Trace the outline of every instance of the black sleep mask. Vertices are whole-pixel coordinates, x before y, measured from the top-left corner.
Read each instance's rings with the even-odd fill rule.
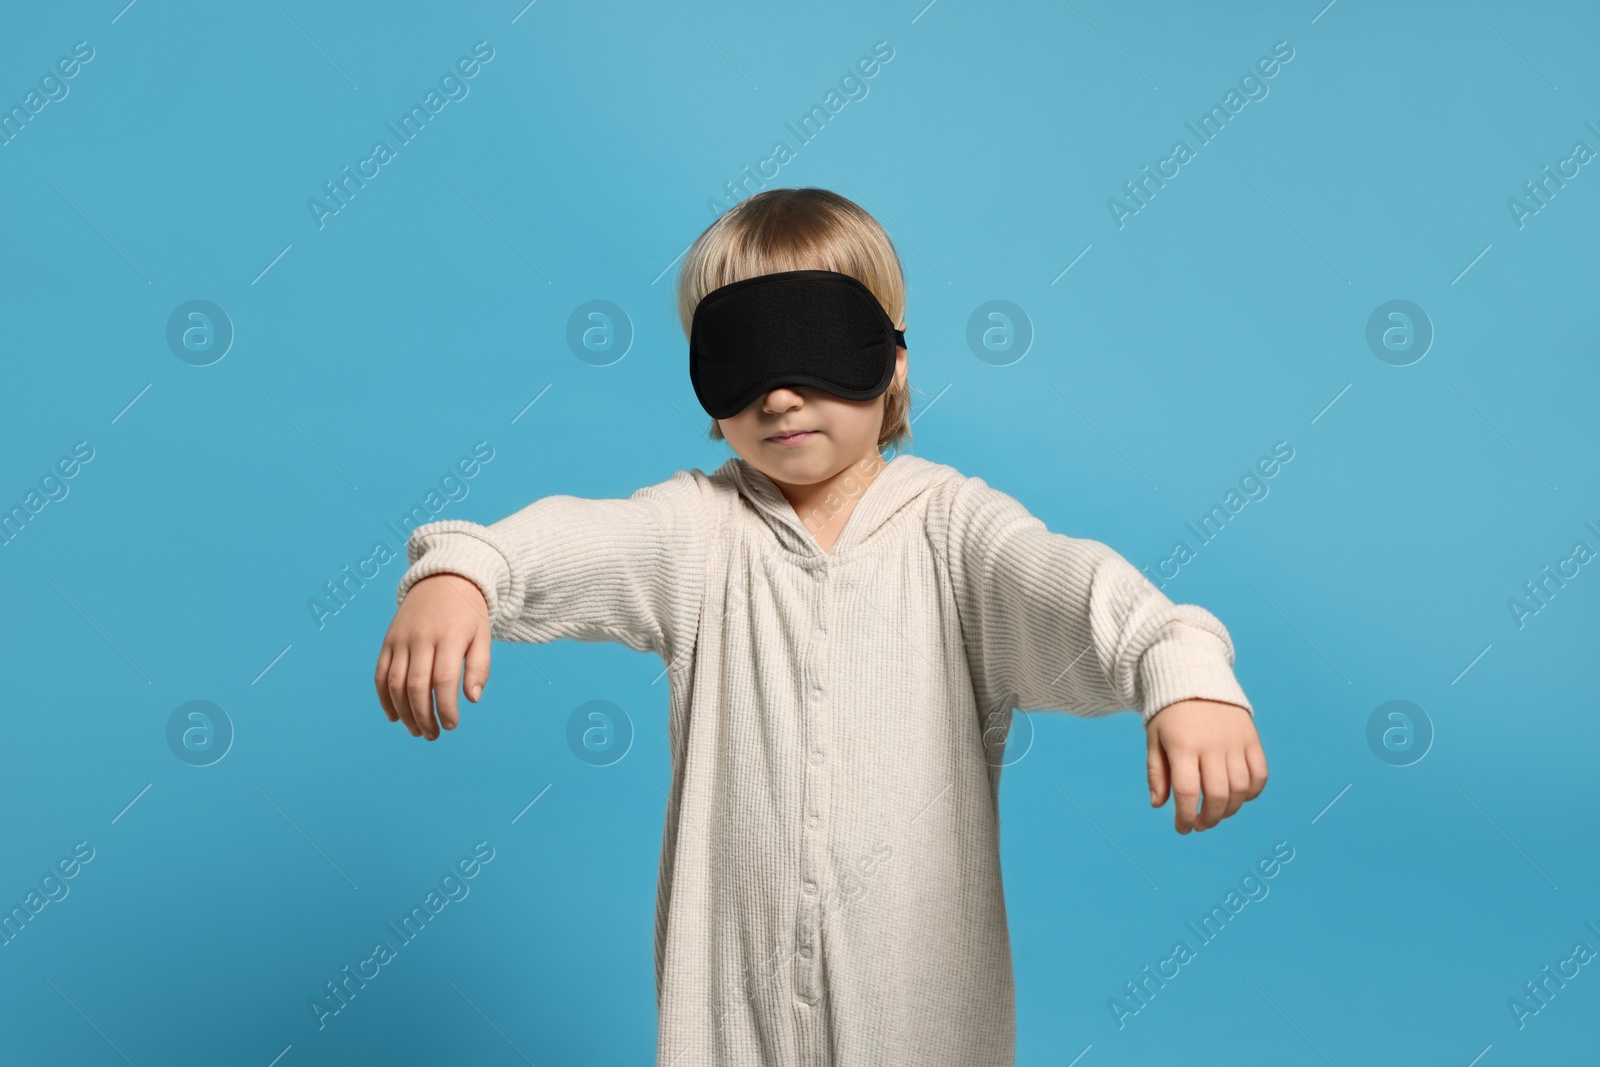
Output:
[[[906,342],[872,292],[855,277],[827,270],[796,270],[757,276],[720,287],[707,294],[695,308],[690,335],[690,376],[699,403],[715,419],[731,418],[768,390],[787,385],[811,386],[848,400],[869,400],[887,391],[896,369],[896,349]]]

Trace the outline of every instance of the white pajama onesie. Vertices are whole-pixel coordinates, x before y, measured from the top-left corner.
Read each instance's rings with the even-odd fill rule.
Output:
[[[489,603],[493,637],[509,641],[610,640],[659,654],[668,666],[671,779],[656,900],[655,963],[659,1023],[658,1066],[1012,1067],[1015,1041],[1013,976],[999,860],[998,783],[1011,711],[1059,710],[1090,717],[1133,708],[1145,718],[1178,699],[1201,698],[1251,707],[1233,673],[1234,647],[1221,621],[1199,606],[1175,604],[1105,543],[1053,533],[1012,497],[947,465],[900,453],[868,484],[833,548],[825,553],[773,481],[737,456],[708,475],[694,468],[615,500],[550,495],[489,526],[453,518],[414,530],[399,598],[422,576],[453,571],[477,582]]]

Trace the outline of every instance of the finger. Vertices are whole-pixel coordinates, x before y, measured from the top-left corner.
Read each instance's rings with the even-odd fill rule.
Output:
[[[1150,802],[1153,807],[1161,807],[1167,799],[1170,780],[1166,757],[1159,743],[1153,734],[1148,737],[1147,750],[1147,773],[1150,791]]]
[[[1195,753],[1188,751],[1175,751],[1168,753],[1173,795],[1175,799],[1175,829],[1182,834],[1188,834],[1194,827],[1200,797],[1200,771]]]
[[[381,649],[375,672],[374,680],[380,703],[389,721],[393,722],[398,720],[398,713],[395,709],[389,693],[388,680],[389,670],[393,656],[393,646],[386,641]]]
[[[432,686],[434,661],[437,650],[431,639],[422,639],[412,647],[406,675],[405,689],[414,719],[422,735],[431,741],[437,737],[438,730],[434,715]]]
[[[444,729],[454,729],[459,721],[457,698],[458,687],[462,679],[461,666],[466,649],[450,644],[442,644],[437,647],[433,664],[432,687],[437,705],[440,726]]]
[[[407,646],[401,645],[396,647],[389,667],[388,686],[391,702],[399,718],[413,737],[420,733],[411,710],[405,687],[409,657]]]
[[[1217,750],[1208,750],[1200,755],[1200,769],[1204,798],[1203,804],[1196,824],[1199,829],[1208,829],[1216,825],[1222,817],[1229,799],[1229,786],[1226,760]]]
[[[1267,781],[1268,773],[1266,758],[1262,747],[1257,743],[1247,747],[1245,755],[1250,777],[1250,791],[1249,798],[1253,799],[1260,794]]]
[[[1249,773],[1243,752],[1236,750],[1229,753],[1226,761],[1230,795],[1222,818],[1225,819],[1234,815],[1249,797]]]
[[[483,620],[478,626],[476,635],[466,651],[465,692],[470,700],[477,702],[489,677],[492,639],[487,620]]]

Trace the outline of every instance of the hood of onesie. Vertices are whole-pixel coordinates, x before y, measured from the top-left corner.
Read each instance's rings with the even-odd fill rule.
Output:
[[[893,458],[866,489],[830,552],[823,552],[811,532],[773,480],[741,457],[729,458],[712,476],[712,480],[735,487],[743,506],[754,510],[772,529],[784,548],[806,557],[837,557],[870,540],[901,512],[940,485],[961,475],[954,468],[903,452]]]

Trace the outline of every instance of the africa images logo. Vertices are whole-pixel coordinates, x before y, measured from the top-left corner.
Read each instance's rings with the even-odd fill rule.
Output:
[[[1142,165],[1140,178],[1125,182],[1122,188],[1127,200],[1110,197],[1106,203],[1111,219],[1119,230],[1125,228],[1126,219],[1139,213],[1168,181],[1179,176],[1182,167],[1197,157],[1197,148],[1205,146],[1220,135],[1232,118],[1242,112],[1249,102],[1265,100],[1270,91],[1268,80],[1276,76],[1295,56],[1294,48],[1284,39],[1274,43],[1271,56],[1263,56],[1238,79],[1238,89],[1228,89],[1220,104],[1214,104],[1194,122],[1186,122],[1185,126],[1197,143],[1193,148],[1183,139],[1175,141],[1168,155],[1157,161],[1154,173],[1148,164]]]

